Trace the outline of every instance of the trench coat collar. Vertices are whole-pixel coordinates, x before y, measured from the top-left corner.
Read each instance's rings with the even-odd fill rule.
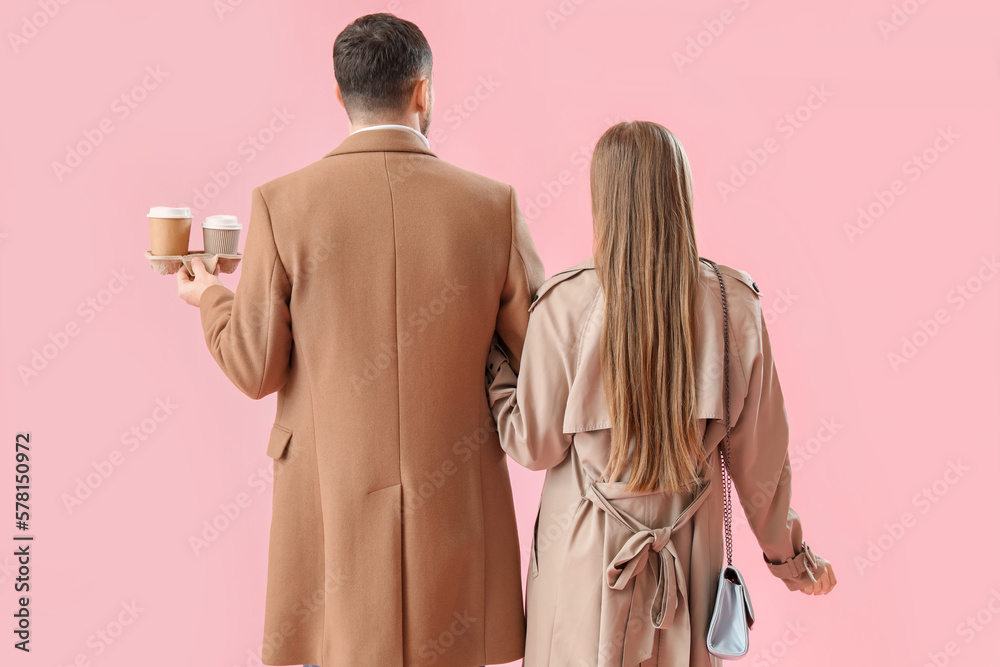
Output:
[[[386,128],[379,128],[351,134],[343,140],[341,144],[324,156],[324,158],[342,154],[372,152],[398,152],[421,153],[436,157],[435,153],[423,143],[415,133],[404,129]]]

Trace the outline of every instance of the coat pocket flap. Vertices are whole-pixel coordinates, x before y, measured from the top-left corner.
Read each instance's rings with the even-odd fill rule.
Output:
[[[283,455],[292,434],[291,430],[280,425],[274,424],[271,429],[266,452],[268,456],[274,459],[278,459]]]

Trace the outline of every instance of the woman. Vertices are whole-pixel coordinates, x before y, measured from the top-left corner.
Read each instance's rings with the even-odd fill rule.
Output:
[[[711,264],[699,259],[692,220],[689,166],[681,145],[668,129],[651,122],[624,122],[609,128],[595,147],[591,172],[595,256],[547,280],[533,301],[518,377],[512,371],[503,348],[494,344],[488,365],[490,402],[505,450],[515,461],[533,470],[547,469],[530,556],[526,603],[528,625],[525,667],[584,665],[702,666],[722,664],[707,651],[706,636],[723,559],[723,485],[717,447],[724,440],[723,327],[720,281]],[[836,583],[832,568],[804,543],[800,518],[791,506],[787,419],[756,285],[746,272],[718,264],[726,286],[730,345],[731,477],[767,566],[790,590],[826,594]],[[733,564],[748,563],[749,554],[737,552]]]

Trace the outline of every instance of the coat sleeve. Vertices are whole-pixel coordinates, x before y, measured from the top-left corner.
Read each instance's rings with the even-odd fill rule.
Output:
[[[495,329],[508,351],[510,364],[514,372],[518,371],[528,323],[528,309],[536,292],[544,281],[544,269],[542,261],[537,252],[523,215],[519,209],[515,190],[511,187],[510,194],[511,216],[511,237],[506,278],[501,294]]]
[[[261,190],[258,186],[253,190],[250,222],[245,243],[241,277],[235,293],[222,285],[212,285],[205,290],[200,301],[201,320],[207,346],[221,369],[238,388],[252,399],[259,399],[280,389],[286,382],[292,343],[291,321],[289,309],[291,287],[275,245],[269,211]]]
[[[552,314],[550,308],[541,307],[533,309],[527,328],[520,371],[516,373],[511,367],[508,356],[496,337],[488,357],[487,374],[489,403],[496,421],[502,447],[513,460],[530,470],[543,470],[556,466],[564,459],[572,442],[572,435],[563,433],[564,416],[574,372],[571,355],[553,342]]]
[[[748,390],[742,410],[730,433],[731,465],[732,480],[751,528],[763,552],[763,558],[771,572],[782,580],[789,590],[798,590],[815,581],[823,573],[811,549],[803,540],[802,523],[796,511],[790,506],[791,492],[791,470],[788,450],[789,432],[787,417],[765,322],[758,307],[754,315],[759,319],[759,325],[748,325],[745,330],[757,331],[749,348],[740,350],[741,362],[748,365]],[[724,439],[719,447],[726,447]]]

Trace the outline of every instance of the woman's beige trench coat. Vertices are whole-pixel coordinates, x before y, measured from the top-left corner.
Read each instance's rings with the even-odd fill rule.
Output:
[[[505,450],[516,461],[533,470],[548,469],[537,515],[527,583],[527,640],[524,667],[703,666],[723,664],[707,652],[706,638],[720,570],[724,562],[722,484],[718,453],[711,457],[704,475],[709,481],[699,494],[625,494],[625,482],[598,482],[609,457],[610,425],[601,379],[599,346],[604,314],[603,294],[591,259],[550,278],[539,290],[532,305],[519,374],[515,375],[498,346],[490,354],[490,401]],[[744,272],[719,264],[725,280],[730,322],[731,459],[733,484],[770,570],[792,590],[803,588],[820,576],[811,549],[804,543],[800,518],[790,506],[791,485],[786,414],[755,282]],[[718,278],[709,264],[701,261],[701,290],[696,312],[697,393],[699,421],[707,449],[713,449],[724,439],[722,309]],[[737,553],[733,563],[739,566],[749,555]]]

